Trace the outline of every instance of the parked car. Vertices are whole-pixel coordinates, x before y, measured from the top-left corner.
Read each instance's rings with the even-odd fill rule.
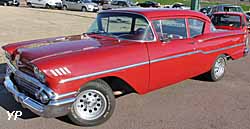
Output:
[[[213,14],[211,18],[212,23],[215,25],[216,29],[220,29],[233,30],[242,30],[244,32],[249,32],[250,29],[247,20],[246,22],[246,17],[243,13],[235,12],[217,12]]]
[[[19,0],[0,0],[0,5],[9,6],[15,5],[13,6],[19,6],[20,3]]]
[[[27,0],[27,6],[30,7],[35,7],[50,8],[56,8],[61,9],[62,7],[62,1],[60,0]]]
[[[146,1],[142,3],[138,3],[137,6],[144,7],[152,7],[159,8],[160,7],[160,3],[153,1]]]
[[[212,7],[213,6],[209,6],[207,7],[201,8],[200,11],[201,12],[205,14],[205,15],[209,15],[207,14],[211,11]]]
[[[248,22],[250,22],[250,16],[246,15],[241,7],[242,6],[237,6],[229,4],[220,4],[222,5],[213,6],[211,10],[208,14],[207,16],[211,17],[213,13],[218,12],[240,12],[245,14]]]
[[[112,1],[110,0],[90,0],[93,2],[99,5],[107,4]]]
[[[208,17],[198,12],[189,10],[147,9],[129,8],[131,9],[120,9],[103,11],[98,14],[96,19],[86,33],[80,35],[66,36],[15,43],[3,46],[7,60],[7,70],[4,85],[7,90],[14,95],[14,98],[25,107],[37,114],[44,117],[56,117],[68,115],[71,121],[82,126],[92,126],[100,124],[104,122],[110,118],[115,108],[115,96],[124,95],[133,92],[140,94],[145,94],[153,91],[202,74],[206,75],[206,78],[212,81],[218,81],[223,78],[226,70],[226,62],[230,59],[235,60],[240,58],[248,53],[248,41],[246,37],[246,33],[240,30],[222,31],[216,30]]]
[[[99,8],[97,4],[92,2],[89,0],[63,0],[62,5],[63,3],[63,9],[66,10],[77,10],[85,12],[87,11],[90,12],[95,12],[99,11]]]
[[[182,3],[177,2],[173,4],[172,4],[171,8],[182,9],[186,10],[190,10],[190,7],[187,6]]]
[[[250,18],[250,11],[248,11],[247,13],[246,11],[246,16],[247,14]]]
[[[121,8],[132,8],[137,6],[132,2],[127,0],[113,0],[112,2],[108,4],[104,4],[102,8],[104,10],[114,9]]]

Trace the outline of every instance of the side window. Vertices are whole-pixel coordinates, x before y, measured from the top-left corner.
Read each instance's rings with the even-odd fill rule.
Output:
[[[173,39],[182,39],[187,38],[187,33],[186,28],[185,19],[181,18],[177,19],[173,19],[159,20],[153,21],[154,28],[155,28],[157,33],[161,40],[162,39],[170,38]]]
[[[126,6],[126,3],[123,1],[119,1],[118,5],[121,6]]]
[[[213,7],[211,13],[212,13],[216,12],[216,8],[218,7]]]
[[[190,35],[192,38],[199,35],[203,34],[205,23],[203,21],[196,19],[188,19],[190,34]]]

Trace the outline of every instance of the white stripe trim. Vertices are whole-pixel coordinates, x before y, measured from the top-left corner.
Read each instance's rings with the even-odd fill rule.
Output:
[[[63,68],[59,68],[59,69],[65,76],[67,74],[64,70]]]
[[[58,76],[58,75],[54,70],[50,70],[50,71],[54,76]]]
[[[55,72],[59,75],[64,75],[58,70],[60,69],[55,69]]]
[[[63,68],[66,72],[70,74],[71,72],[67,67],[63,67]]]

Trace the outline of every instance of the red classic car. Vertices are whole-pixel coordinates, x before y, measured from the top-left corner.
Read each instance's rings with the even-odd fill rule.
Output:
[[[247,33],[241,30],[225,31],[217,31],[214,27],[209,18],[201,13],[187,10],[151,9],[134,9],[125,9],[105,11],[99,13],[95,21],[86,33],[79,35],[59,37],[14,43],[9,45],[3,46],[8,62],[7,72],[4,83],[6,89],[14,95],[15,99],[25,107],[37,114],[44,117],[55,117],[67,115],[76,124],[83,126],[92,126],[100,124],[109,119],[113,112],[115,107],[115,97],[134,92],[142,94],[203,74],[211,81],[218,81],[224,76],[226,65],[226,61],[230,59],[234,60],[242,57],[248,53],[248,46]]]
[[[245,32],[250,31],[250,27],[248,21],[247,23],[246,15],[242,13],[236,12],[217,12],[213,14],[211,18],[212,23],[216,26],[214,27],[218,29],[237,30],[241,30]]]

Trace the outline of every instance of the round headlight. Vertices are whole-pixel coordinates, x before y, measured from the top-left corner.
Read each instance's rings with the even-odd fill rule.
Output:
[[[36,67],[33,68],[34,72],[34,73],[37,79],[38,79],[42,82],[45,82],[45,74]]]
[[[42,91],[39,97],[40,101],[43,103],[48,103],[49,99],[49,97],[47,96],[48,95],[43,92]]]

